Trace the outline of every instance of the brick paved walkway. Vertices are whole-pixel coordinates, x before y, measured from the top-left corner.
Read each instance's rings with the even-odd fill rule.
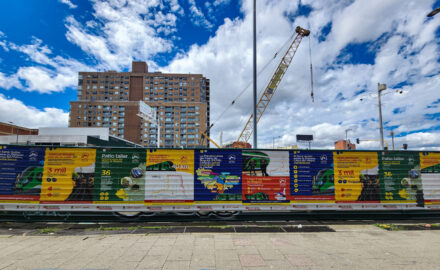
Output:
[[[35,236],[0,235],[0,269],[178,269],[333,269],[440,269],[440,231],[385,231],[370,225],[356,225],[346,226],[332,226],[337,232],[301,233],[215,233],[133,234],[117,234],[64,236],[57,235]]]

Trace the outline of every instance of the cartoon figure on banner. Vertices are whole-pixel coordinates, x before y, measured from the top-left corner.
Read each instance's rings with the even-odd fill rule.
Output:
[[[72,173],[73,189],[69,197],[65,200],[70,201],[89,201],[93,200],[94,179],[95,163],[87,167],[76,167]],[[81,159],[88,159],[88,155],[83,154]],[[56,183],[57,179],[56,178],[52,178],[51,181]]]
[[[362,170],[360,173],[360,181],[362,185],[362,189],[360,194],[357,200],[360,201],[379,201],[380,199],[380,191],[379,182],[378,167],[374,167],[376,168]]]

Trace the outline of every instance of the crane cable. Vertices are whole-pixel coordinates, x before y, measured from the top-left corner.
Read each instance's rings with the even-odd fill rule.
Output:
[[[314,85],[313,72],[312,61],[311,44],[311,39],[309,35],[309,51],[310,67],[310,71],[311,87],[311,97],[313,103],[314,101]]]
[[[231,103],[232,104],[229,104],[215,121],[214,120],[210,126],[209,126],[207,130],[211,129],[217,121],[221,119],[225,113],[229,110],[229,108],[233,106],[238,99],[243,95],[253,82],[252,79],[246,86]],[[259,76],[262,72],[266,70],[266,69],[269,65],[278,55],[283,49],[285,46],[289,44],[290,40],[292,40],[295,34],[292,34],[287,40],[274,55],[265,65],[258,73],[257,76]],[[261,89],[260,92],[261,94]]]

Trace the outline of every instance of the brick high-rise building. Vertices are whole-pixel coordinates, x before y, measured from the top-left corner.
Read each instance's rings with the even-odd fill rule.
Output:
[[[157,147],[157,126],[142,120],[137,114],[139,110],[139,101],[143,101],[150,106],[157,109],[157,116],[161,127],[160,136],[160,147],[192,147],[199,146],[200,136],[200,131],[205,131],[209,125],[210,109],[210,82],[201,74],[167,74],[159,72],[148,72],[148,65],[144,62],[132,62],[132,72],[118,72],[114,71],[98,72],[79,72],[77,101],[70,102],[70,112],[69,127],[109,127],[111,135],[119,137],[149,147]]]

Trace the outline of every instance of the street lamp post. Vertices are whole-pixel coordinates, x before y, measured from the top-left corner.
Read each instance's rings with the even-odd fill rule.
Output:
[[[345,131],[346,135],[346,140],[345,141],[346,145],[346,149],[350,148],[347,146],[349,146],[348,143],[348,131],[352,131],[352,129],[348,128],[350,129],[346,129]]]
[[[256,29],[256,0],[254,0],[253,3],[253,148],[257,148],[257,58]]]
[[[394,143],[394,133],[392,130],[390,134],[392,138],[392,150],[395,150]]]
[[[379,112],[380,130],[380,136],[381,150],[384,150],[384,145],[383,128],[382,114],[381,103],[381,92],[387,89],[387,85],[378,83],[378,100]]]
[[[276,136],[274,137],[273,135],[273,149],[275,149],[275,139],[278,139],[282,137],[283,136]]]

